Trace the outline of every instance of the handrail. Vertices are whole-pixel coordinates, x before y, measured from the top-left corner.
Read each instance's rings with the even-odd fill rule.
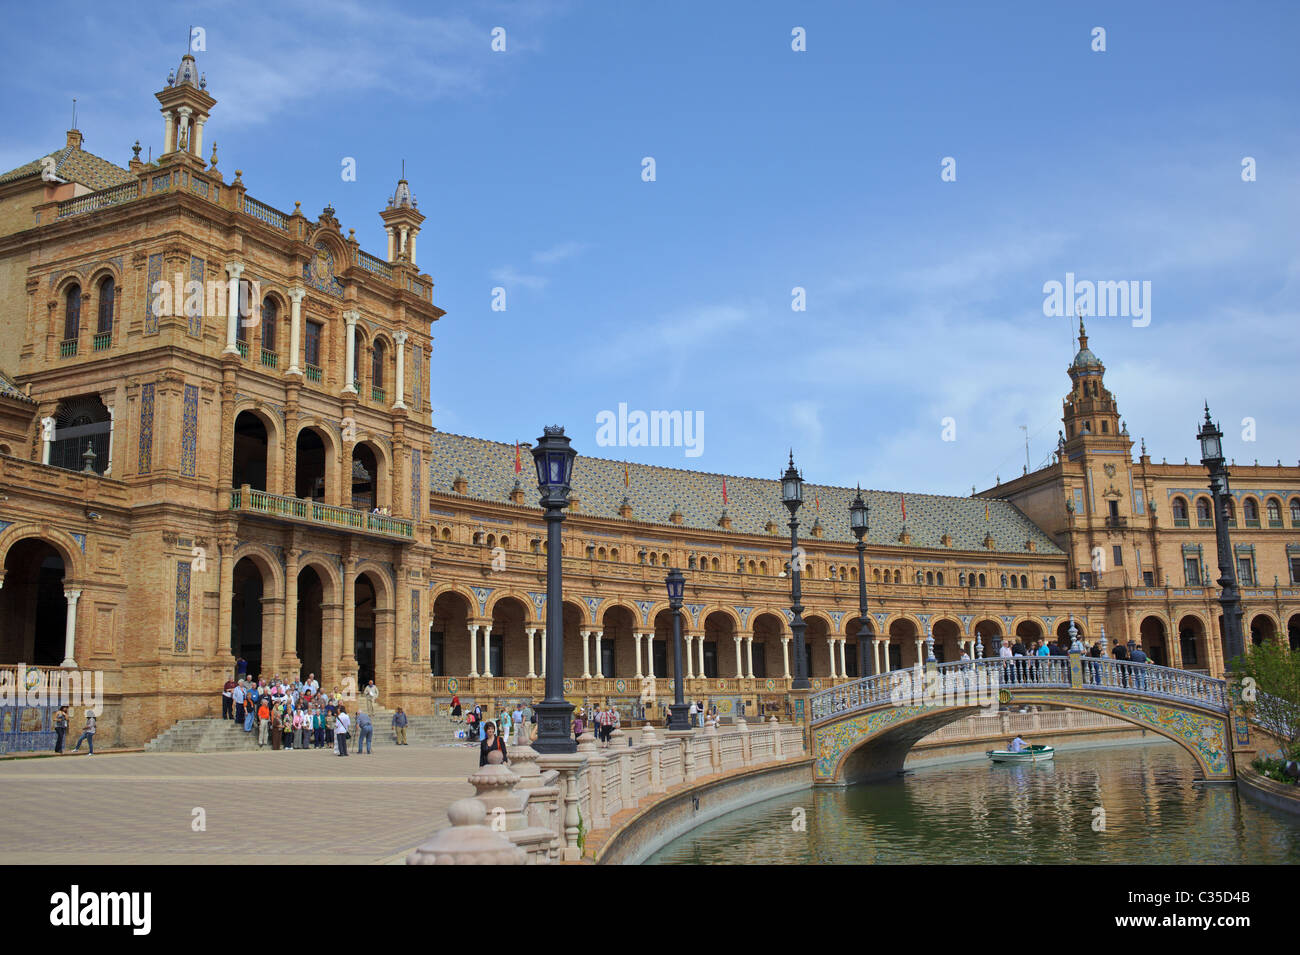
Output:
[[[390,265],[375,256],[358,249],[355,258],[356,264],[367,271],[380,276],[391,282],[393,278],[393,271]]]
[[[359,509],[325,504],[305,499],[284,496],[250,488],[247,502],[243,498],[242,488],[231,490],[230,510],[251,510],[259,513],[405,538],[414,539],[414,524],[412,520],[369,512]]]
[[[1138,697],[1170,700],[1224,713],[1229,710],[1226,682],[1188,671],[1156,665],[1085,657],[1081,658],[1081,686]],[[981,684],[1005,687],[1058,689],[1071,689],[1072,656],[991,658],[943,663],[935,667],[945,693],[958,684],[970,689]],[[924,680],[928,669],[917,666],[867,677],[811,695],[808,702],[811,721],[815,724],[851,713],[891,705],[912,700],[917,681]]]
[[[129,201],[138,198],[140,194],[140,186],[138,181],[133,181],[62,201],[58,203],[56,218],[63,218],[96,210]]]
[[[243,212],[267,224],[284,231],[288,231],[288,215],[245,194],[243,205]]]

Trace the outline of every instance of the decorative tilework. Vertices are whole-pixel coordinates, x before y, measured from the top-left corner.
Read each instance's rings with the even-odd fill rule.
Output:
[[[175,621],[174,652],[179,653],[188,652],[190,614],[191,562],[178,562],[177,569],[175,591]]]
[[[146,301],[145,328],[145,334],[156,334],[158,330],[158,316],[155,312],[154,307],[155,294],[154,290],[157,283],[161,281],[161,273],[163,262],[163,253],[154,253],[149,256],[148,263],[148,275]]]
[[[83,554],[85,553],[85,549],[86,535],[83,533],[72,533],[71,535],[75,541],[76,540]]]
[[[322,242],[315,245],[316,253],[313,259],[303,265],[303,279],[311,287],[336,297],[342,297],[343,289],[336,277],[335,260],[327,245]]]
[[[582,598],[588,608],[592,621],[598,620],[598,609],[605,599],[601,597],[587,596]]]
[[[181,476],[195,476],[197,460],[198,426],[198,385],[185,385],[184,390],[184,406],[181,451]]]
[[[641,613],[642,621],[643,625],[648,625],[650,621],[648,616],[650,611],[654,605],[653,601],[643,601],[635,602]]]
[[[964,633],[968,635],[970,634],[970,626],[974,619],[973,615],[960,615],[960,619]]]
[[[699,625],[699,614],[704,609],[704,605],[700,604],[685,604],[684,607],[690,614],[692,620],[695,625]]]
[[[888,619],[889,614],[880,612],[873,614],[877,622],[877,631],[883,635],[886,622]]]
[[[493,591],[491,588],[473,587],[471,589],[478,601],[480,614],[486,614],[486,603]]]
[[[413,449],[411,463],[411,478],[412,518],[417,522],[422,519],[421,508],[421,500],[423,488],[420,478],[421,474],[421,449]]]
[[[0,520],[0,533],[3,533],[4,530],[14,522]]]
[[[739,616],[742,628],[747,625],[747,621],[752,611],[752,607],[744,607],[736,606],[733,608]]]
[[[534,604],[535,612],[535,619],[539,621],[545,620],[546,593],[530,592],[528,594]]]
[[[411,662],[418,662],[420,658],[421,618],[420,603],[420,593],[419,589],[411,588]]]
[[[1045,627],[1049,635],[1053,632],[1052,628],[1054,621],[1058,618],[1055,616],[1045,616],[1041,618],[1044,621]]]
[[[195,308],[186,308],[189,334],[198,337],[202,337],[203,307],[202,298]],[[198,282],[199,296],[205,296],[204,280],[205,270],[204,260],[196,256],[192,256],[190,262],[190,282]]]
[[[140,409],[140,427],[138,443],[138,470],[141,475],[150,473],[151,468],[154,422],[154,407],[155,383],[148,383],[142,386]]]
[[[838,632],[842,620],[846,612],[842,611],[827,611],[828,615],[832,618],[834,631]]]

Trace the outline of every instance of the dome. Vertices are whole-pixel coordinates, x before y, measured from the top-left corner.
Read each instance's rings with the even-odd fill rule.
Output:
[[[197,88],[199,84],[199,76],[194,57],[187,51],[169,85],[173,87],[188,86]]]
[[[389,203],[390,207],[397,208],[414,208],[414,201],[410,191],[408,182],[404,178],[399,180],[395,193]]]
[[[1072,363],[1074,368],[1080,368],[1094,366],[1100,366],[1101,362],[1097,357],[1089,348],[1085,346],[1078,351]]]

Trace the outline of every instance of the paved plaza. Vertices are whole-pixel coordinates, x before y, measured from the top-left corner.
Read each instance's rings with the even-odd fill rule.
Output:
[[[465,778],[477,769],[477,748],[416,746],[377,746],[374,755],[337,757],[327,750],[264,751],[233,753],[129,753],[0,760],[0,864],[231,864],[257,862],[308,864],[368,864],[400,862],[407,851],[447,824],[446,806],[474,792]],[[207,830],[194,832],[195,808],[203,808]]]

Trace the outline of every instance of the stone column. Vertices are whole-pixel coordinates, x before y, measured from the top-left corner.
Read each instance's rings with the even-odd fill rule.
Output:
[[[61,666],[67,668],[75,668],[77,664],[74,658],[76,632],[77,604],[81,594],[81,590],[71,590],[64,593],[67,604],[65,631],[65,658]]]
[[[238,354],[237,340],[239,315],[239,280],[245,265],[235,262],[229,262],[224,266],[229,278],[227,314],[226,344],[222,354]]]
[[[52,417],[46,417],[41,419],[42,432],[42,454],[41,463],[49,466],[51,449],[56,431],[56,420]]]
[[[737,678],[743,678],[743,671],[741,641],[742,639],[739,635],[735,635],[733,639],[735,651],[735,669]]]
[[[885,639],[880,640],[881,669],[877,672],[890,672],[891,664],[891,660],[889,651],[890,647],[890,641]]]
[[[179,115],[177,127],[177,136],[175,145],[177,149],[181,149],[183,140],[188,150],[192,145],[193,134],[187,135],[190,131],[190,118],[192,114],[192,108],[185,106],[180,106],[177,111]]]
[[[342,613],[343,617],[342,626],[340,660],[340,675],[343,680],[350,678],[355,681],[357,676],[355,654],[355,569],[358,558],[349,556],[343,559],[343,570],[344,574],[343,589],[344,593]]]
[[[580,629],[580,633],[582,637],[583,661],[583,666],[582,679],[591,679],[590,666],[590,645],[591,631]]]
[[[302,553],[302,549],[290,547],[285,549],[285,595],[284,618],[284,636],[282,646],[282,661],[280,668],[282,674],[288,668],[292,668],[296,659],[301,667],[301,662],[297,656],[296,638],[297,634],[298,584],[298,563]]]
[[[418,236],[419,229],[413,229],[410,234],[409,241],[409,258],[412,266],[416,266],[416,240]]]
[[[218,625],[217,644],[213,652],[219,662],[233,664],[235,655],[231,649],[232,627],[233,573],[235,561],[234,553],[237,541],[233,536],[219,539],[220,555]]]
[[[171,110],[163,110],[162,115],[164,119],[164,135],[163,154],[165,155],[173,150],[175,141],[174,130],[173,114]]]
[[[918,636],[915,641],[917,665],[923,665],[924,661],[923,650],[922,652],[923,639]]]
[[[698,676],[702,678],[706,677],[705,658],[705,635],[701,633],[697,635],[699,652],[699,657]]]
[[[644,634],[646,638],[647,676],[652,680],[656,678],[653,649],[654,637],[653,633]]]
[[[477,652],[478,626],[470,624],[468,628],[469,635],[470,667],[469,677],[478,677]]]
[[[193,143],[191,151],[195,156],[202,158],[203,140],[203,130],[206,119],[200,116],[195,118],[193,124],[193,133],[192,137]]]
[[[400,226],[400,241],[399,256],[407,250],[408,227],[404,226]]]
[[[635,654],[636,660],[634,677],[639,680],[643,677],[642,660],[642,634],[634,631]]]
[[[752,634],[746,637],[746,659],[747,663],[746,674],[747,679],[754,679],[753,656],[753,644],[754,638]]]
[[[832,679],[836,677],[836,665],[835,642],[834,637],[828,637],[828,651],[830,668],[829,675]]]
[[[540,676],[544,677],[546,674],[546,662],[547,658],[546,651],[546,631],[544,627],[540,631],[540,645],[541,665]]]
[[[394,231],[392,226],[386,226],[385,229],[387,236],[387,259],[390,263],[396,261],[395,248],[395,238]]]
[[[483,643],[484,668],[482,676],[490,678],[493,676],[491,666],[491,641],[492,627],[489,625],[483,628],[484,632]]]
[[[685,678],[689,679],[694,678],[694,651],[693,636],[687,633],[683,633],[683,638],[685,653],[686,672]],[[676,674],[679,679],[681,674]]]
[[[359,312],[355,310],[347,310],[343,314],[346,324],[346,347],[344,377],[345,385],[342,390],[346,393],[357,394],[357,389],[355,383],[354,369],[356,345],[356,324],[359,318]]]
[[[394,410],[407,408],[404,400],[405,389],[404,378],[404,364],[405,346],[408,339],[408,332],[400,331],[394,335],[396,346],[396,402],[391,406]]]
[[[847,676],[846,656],[847,638],[841,638],[837,640],[839,647],[839,658],[840,674],[843,678]]]
[[[301,333],[301,304],[306,293],[304,288],[294,288],[289,290],[288,295],[291,305],[290,353],[287,374],[298,375],[303,374],[299,364]]]
[[[604,679],[602,646],[603,636],[603,630],[596,630],[592,633],[595,643],[595,667],[596,671],[595,676],[598,679]]]
[[[789,653],[790,637],[781,637],[782,647],[784,678],[791,679]]]
[[[534,640],[538,630],[534,628],[526,630],[528,649],[528,663],[527,678],[534,678],[537,676],[535,669]]]

